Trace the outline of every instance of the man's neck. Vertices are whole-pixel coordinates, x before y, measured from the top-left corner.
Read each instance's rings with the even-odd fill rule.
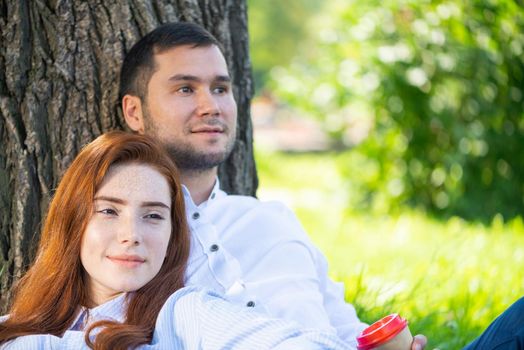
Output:
[[[199,205],[208,199],[212,191],[215,184],[217,173],[217,167],[209,170],[204,171],[200,171],[188,170],[180,169],[181,180],[183,184],[187,187],[191,195],[193,202],[197,205]]]

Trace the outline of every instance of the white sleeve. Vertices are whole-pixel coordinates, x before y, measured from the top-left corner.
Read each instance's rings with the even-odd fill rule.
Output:
[[[319,276],[323,276],[321,279],[322,293],[324,297],[324,306],[330,320],[332,326],[336,328],[338,337],[356,346],[356,338],[368,325],[360,321],[353,305],[345,301],[344,285],[340,282],[335,282],[328,277],[328,264],[321,252],[317,250],[317,267],[319,270]]]
[[[89,349],[84,341],[84,332],[80,331],[66,331],[62,337],[58,337],[50,334],[37,334],[18,337],[0,346],[0,349],[4,350],[25,350],[29,349],[36,350],[46,350],[51,349],[55,350],[78,349]]]
[[[307,268],[309,274],[314,273],[316,278],[315,282],[316,288],[303,293],[310,296],[309,298],[316,298],[320,295],[321,300],[316,302],[323,310],[323,314],[325,314],[330,325],[336,329],[338,337],[356,346],[356,337],[368,326],[360,321],[353,306],[345,301],[344,288],[343,283],[337,283],[331,280],[328,275],[328,264],[326,259],[322,253],[312,243],[292,211],[285,207],[286,216],[291,230],[296,231],[296,236],[301,237],[305,249],[307,249],[313,267],[305,265],[302,266]],[[310,319],[311,324],[313,327],[317,315],[311,312],[306,318]],[[300,303],[302,307],[308,299],[304,299]],[[312,268],[314,272],[311,272]]]

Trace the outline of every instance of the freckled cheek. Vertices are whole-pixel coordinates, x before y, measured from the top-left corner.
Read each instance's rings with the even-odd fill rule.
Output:
[[[93,245],[85,245],[84,249],[82,251],[81,256],[81,260],[83,264],[87,263],[89,265],[93,266],[93,264],[97,264],[102,262],[105,255],[104,251],[101,247]]]
[[[156,236],[157,237],[152,237],[148,239],[147,244],[150,256],[156,261],[163,262],[165,255],[166,255],[169,238],[162,237]]]
[[[81,248],[83,255],[87,257],[88,256],[92,258],[96,256],[97,257],[105,256],[105,253],[110,244],[112,239],[115,239],[114,231],[111,229],[110,225],[98,225],[94,224],[89,226],[86,230],[82,239]]]
[[[94,273],[100,269],[100,265],[103,260],[104,255],[101,248],[99,244],[95,244],[92,240],[86,239],[88,240],[83,240],[81,247],[80,259],[83,267],[89,274]]]

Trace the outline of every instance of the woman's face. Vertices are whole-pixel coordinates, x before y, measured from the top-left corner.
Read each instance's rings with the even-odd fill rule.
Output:
[[[159,271],[164,260],[172,228],[171,217],[171,203],[170,190],[167,180],[154,168],[145,164],[130,163],[111,166],[94,198],[94,211],[82,238],[81,249],[81,262],[87,274],[87,283],[92,306],[101,304],[124,292],[135,291],[149,282]]]

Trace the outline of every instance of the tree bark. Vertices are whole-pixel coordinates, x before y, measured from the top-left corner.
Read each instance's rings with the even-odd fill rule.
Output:
[[[62,174],[81,148],[100,134],[109,130],[125,128],[118,100],[119,69],[125,54],[139,38],[160,24],[168,22],[189,21],[201,24],[222,42],[232,77],[235,97],[238,104],[238,122],[237,143],[232,155],[219,170],[222,187],[232,193],[255,195],[257,179],[253,155],[252,128],[249,111],[252,88],[251,70],[248,49],[247,15],[245,0],[155,0],[149,1],[125,0],[0,0],[0,259],[0,312],[4,313],[11,298],[11,286],[23,273],[31,262],[49,200]]]

